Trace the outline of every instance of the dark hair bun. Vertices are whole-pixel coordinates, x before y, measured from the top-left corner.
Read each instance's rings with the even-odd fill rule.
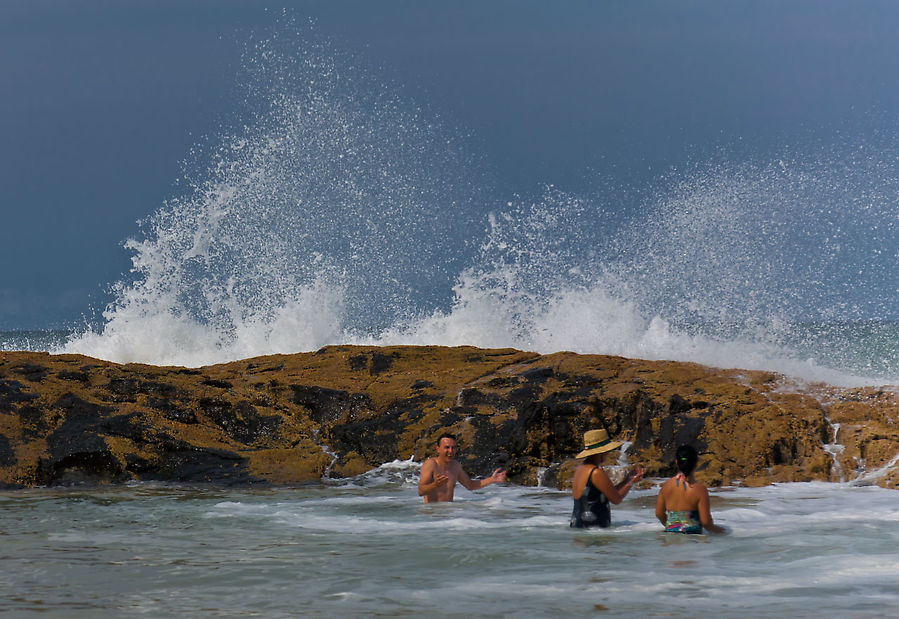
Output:
[[[676,461],[676,465],[679,471],[687,475],[692,473],[698,461],[698,455],[696,449],[689,445],[681,445],[677,450],[675,455]]]

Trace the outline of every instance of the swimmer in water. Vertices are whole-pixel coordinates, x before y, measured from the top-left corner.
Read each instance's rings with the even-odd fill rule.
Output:
[[[587,431],[584,436],[585,448],[574,457],[585,459],[575,470],[572,482],[572,493],[574,505],[569,525],[574,528],[607,527],[611,525],[610,503],[619,504],[634,484],[643,478],[643,470],[639,467],[629,472],[623,482],[615,485],[601,467],[604,462],[605,454],[620,447],[622,443],[610,440],[605,429]]]
[[[724,528],[714,524],[710,511],[709,495],[705,486],[696,482],[692,475],[698,460],[698,454],[692,446],[682,445],[676,451],[675,462],[679,472],[663,484],[658,495],[656,505],[656,516],[665,527],[666,532],[702,534],[703,529],[711,533],[725,533]]]
[[[506,473],[500,469],[495,469],[491,476],[480,480],[472,480],[465,472],[455,458],[457,448],[455,436],[448,434],[443,434],[437,440],[437,457],[430,458],[422,464],[418,489],[419,496],[424,496],[424,503],[439,502],[449,502],[454,500],[454,489],[457,482],[470,491],[476,490],[495,483],[505,482]]]

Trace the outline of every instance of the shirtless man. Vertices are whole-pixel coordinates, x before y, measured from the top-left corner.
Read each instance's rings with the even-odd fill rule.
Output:
[[[506,478],[505,472],[497,468],[490,477],[474,481],[463,471],[460,464],[454,460],[456,452],[456,441],[454,436],[449,434],[442,434],[437,441],[437,456],[424,462],[421,468],[418,490],[419,496],[424,496],[424,503],[453,501],[454,495],[454,489],[457,481],[470,492],[487,486],[494,483],[504,482]]]

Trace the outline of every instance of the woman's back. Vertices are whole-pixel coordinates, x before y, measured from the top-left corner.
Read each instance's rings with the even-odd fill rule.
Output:
[[[695,449],[688,445],[683,445],[676,451],[676,465],[680,472],[662,485],[657,498],[656,509],[656,516],[669,532],[692,533],[701,533],[703,528],[716,534],[725,530],[714,524],[711,514],[708,491],[705,486],[695,481],[692,474],[697,462],[698,455]]]
[[[691,511],[696,510],[703,496],[707,496],[707,489],[701,484],[695,482],[690,484],[683,475],[679,475],[666,481],[661,487],[660,492],[664,498],[666,509],[680,511]]]
[[[587,457],[575,470],[572,482],[573,509],[570,523],[571,527],[580,528],[595,526],[609,527],[611,522],[610,503],[618,505],[633,485],[642,478],[642,469],[636,469],[628,473],[624,482],[615,485],[600,466],[603,455],[599,453]]]
[[[590,481],[594,471],[599,469],[595,466],[586,471],[579,471],[576,475],[572,490],[574,502],[572,514],[570,520],[570,526],[574,528],[584,528],[596,526],[605,528],[610,526],[611,520],[609,501],[605,494]]]

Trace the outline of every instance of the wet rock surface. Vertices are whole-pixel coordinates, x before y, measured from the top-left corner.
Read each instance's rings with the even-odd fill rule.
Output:
[[[82,356],[24,352],[0,352],[0,485],[8,488],[81,483],[119,483],[137,479],[232,484],[317,482],[324,476],[353,476],[395,459],[426,459],[441,432],[458,436],[461,463],[472,476],[488,475],[495,467],[505,467],[513,483],[566,486],[585,430],[604,426],[615,437],[629,442],[628,463],[644,465],[648,476],[671,475],[674,450],[680,443],[691,443],[702,452],[697,477],[707,483],[761,485],[778,481],[849,480],[868,472],[873,484],[899,486],[899,472],[892,470],[899,450],[899,404],[895,390],[869,388],[840,389],[823,385],[795,385],[775,373],[716,369],[693,364],[567,353],[541,355],[509,349],[331,346],[313,353],[268,356],[194,369],[105,362]]]

